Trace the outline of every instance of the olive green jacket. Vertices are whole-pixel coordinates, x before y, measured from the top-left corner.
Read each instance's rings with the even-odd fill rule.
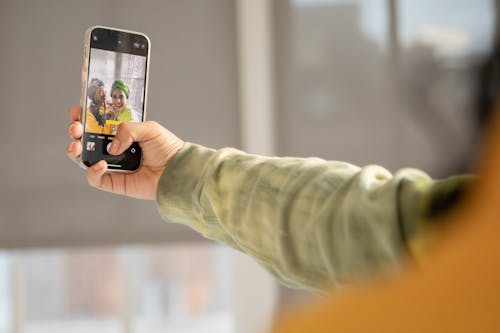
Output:
[[[361,279],[368,274],[382,271],[389,267],[397,267],[410,253],[408,243],[419,231],[430,196],[431,191],[438,183],[419,170],[404,169],[392,174],[380,166],[370,165],[361,168],[347,163],[316,158],[274,158],[252,155],[233,149],[214,150],[186,142],[184,147],[169,163],[160,180],[157,195],[158,210],[165,220],[185,224],[209,238],[231,246],[251,256],[286,285],[324,290],[336,283],[341,284]]]

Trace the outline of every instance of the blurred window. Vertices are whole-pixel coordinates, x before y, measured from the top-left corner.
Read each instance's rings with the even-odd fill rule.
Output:
[[[232,314],[229,308],[229,264],[227,252],[218,246],[186,244],[184,245],[160,246],[84,248],[80,249],[5,252],[0,255],[0,332],[18,331],[31,333],[84,332],[214,332],[227,333],[234,332]]]

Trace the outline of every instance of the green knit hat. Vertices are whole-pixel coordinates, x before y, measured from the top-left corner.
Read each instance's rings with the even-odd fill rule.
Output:
[[[111,94],[117,88],[121,89],[125,94],[128,99],[130,91],[130,90],[128,86],[121,80],[115,80],[112,85],[111,92]]]

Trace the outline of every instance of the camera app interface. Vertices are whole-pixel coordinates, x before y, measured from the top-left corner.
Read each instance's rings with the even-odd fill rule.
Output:
[[[133,145],[123,156],[113,156],[106,152],[115,135],[119,124],[123,122],[137,122],[143,120],[147,62],[147,41],[143,36],[107,30],[97,29],[91,34],[91,44],[88,68],[88,81],[86,101],[84,147],[87,163],[90,165],[102,159],[107,160],[109,167],[129,169],[124,164],[132,162],[126,160],[127,155],[132,159],[138,154],[139,146]]]

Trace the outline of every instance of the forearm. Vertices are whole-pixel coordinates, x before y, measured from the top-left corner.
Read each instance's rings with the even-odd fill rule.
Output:
[[[187,224],[207,237],[223,242],[252,256],[285,283],[314,288],[322,288],[335,281],[340,282],[350,281],[399,262],[405,250],[406,240],[415,231],[411,217],[415,214],[413,200],[402,200],[401,194],[410,197],[418,197],[420,191],[413,191],[414,184],[432,183],[428,176],[416,170],[404,170],[392,176],[389,172],[379,166],[358,167],[342,162],[330,162],[315,158],[306,159],[292,158],[268,158],[246,154],[229,148],[216,151],[192,144],[187,144],[169,163],[159,182],[157,199],[159,210],[164,219]]]

